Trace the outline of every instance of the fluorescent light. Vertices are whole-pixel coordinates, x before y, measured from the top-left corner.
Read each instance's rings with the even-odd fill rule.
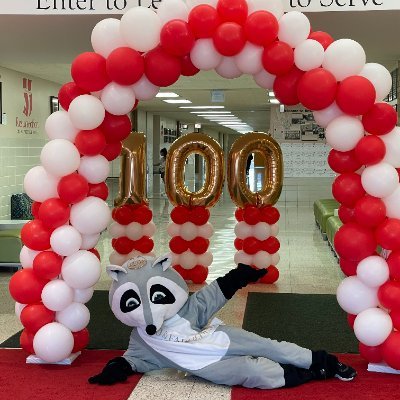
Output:
[[[275,95],[274,91],[269,91],[268,95],[271,97],[275,97]]]
[[[178,108],[187,109],[223,109],[226,107],[222,106],[183,106]]]
[[[206,115],[213,114],[231,114],[231,112],[229,111],[212,111],[202,110],[200,111],[192,111],[189,113],[196,114],[208,114]]]
[[[209,119],[209,121],[216,122],[243,122],[240,119],[236,118],[226,119],[228,118],[222,118],[220,119]]]
[[[229,126],[227,125],[234,126],[249,126],[245,123],[239,122],[219,122],[220,125],[222,125]]]
[[[156,95],[157,98],[174,98],[179,97],[179,95],[175,93],[171,92],[161,92]]]
[[[169,100],[163,100],[164,102],[172,104],[191,104],[192,102],[188,100],[184,99],[178,99],[174,100],[173,99]]]
[[[280,101],[276,99],[270,99],[270,103],[273,104],[280,104]]]

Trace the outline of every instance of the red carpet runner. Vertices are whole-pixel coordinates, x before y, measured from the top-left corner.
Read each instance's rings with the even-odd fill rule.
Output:
[[[400,375],[393,375],[367,372],[367,363],[357,355],[341,355],[340,360],[353,366],[358,372],[358,376],[353,382],[341,382],[335,379],[324,382],[313,382],[296,388],[276,390],[259,390],[236,387],[232,391],[232,400],[317,400],[346,400],[350,399],[357,400],[365,399],[378,400],[392,400],[399,398],[400,388]]]
[[[142,375],[135,375],[129,378],[128,382],[110,387],[87,384],[87,378],[101,371],[107,361],[122,354],[122,351],[108,350],[94,350],[84,351],[71,366],[37,365],[25,364],[26,355],[22,350],[0,349],[0,398],[6,400],[20,400],[24,399],[47,400],[70,400],[74,399],[85,400],[99,399],[104,400],[126,400],[140,379]]]

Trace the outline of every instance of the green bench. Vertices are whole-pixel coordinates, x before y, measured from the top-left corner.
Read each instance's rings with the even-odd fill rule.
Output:
[[[328,241],[336,255],[336,252],[334,246],[334,239],[335,235],[340,228],[343,224],[340,219],[339,217],[333,216],[327,220],[326,229],[326,233]]]
[[[326,241],[326,232],[327,222],[330,217],[334,216],[335,210],[339,208],[339,204],[336,200],[332,199],[322,199],[314,202],[314,214],[316,223],[321,231]]]
[[[19,255],[23,245],[21,239],[21,233],[20,229],[7,229],[5,230],[0,230],[0,266],[10,266],[19,267],[20,265]]]

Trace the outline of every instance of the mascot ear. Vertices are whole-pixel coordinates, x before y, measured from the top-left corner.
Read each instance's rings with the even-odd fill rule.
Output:
[[[153,267],[154,267],[158,264],[160,264],[162,267],[164,272],[165,271],[172,266],[172,254],[170,253],[168,253],[164,255],[157,258],[153,263]]]
[[[118,275],[119,277],[121,273],[127,274],[127,270],[121,266],[114,265],[110,265],[106,267],[106,271],[110,278],[115,281],[118,281]]]

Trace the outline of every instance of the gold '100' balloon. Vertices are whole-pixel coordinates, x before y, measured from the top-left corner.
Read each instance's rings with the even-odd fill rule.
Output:
[[[168,152],[166,160],[165,177],[165,187],[167,195],[172,204],[176,205],[212,207],[218,200],[222,192],[224,180],[224,157],[222,149],[218,142],[206,135],[201,133],[191,133],[181,137],[173,143]],[[184,179],[184,169],[187,158],[194,153],[199,154],[204,157],[206,164],[205,182],[202,188],[196,192],[192,192],[185,186]]]
[[[237,206],[242,208],[246,205],[260,206],[274,205],[278,200],[281,193],[283,181],[283,160],[281,148],[277,142],[270,136],[264,133],[253,132],[244,135],[235,141],[229,153],[228,170],[228,186],[232,200]],[[246,182],[246,167],[248,156],[254,152],[260,153],[264,160],[265,166],[265,177],[263,186],[261,190],[255,193],[250,190]]]
[[[121,169],[119,183],[119,193],[117,198],[115,199],[114,204],[116,207],[128,204],[137,204],[148,203],[146,185],[146,138],[144,133],[131,133],[127,139],[123,141],[123,146],[121,154]]]

